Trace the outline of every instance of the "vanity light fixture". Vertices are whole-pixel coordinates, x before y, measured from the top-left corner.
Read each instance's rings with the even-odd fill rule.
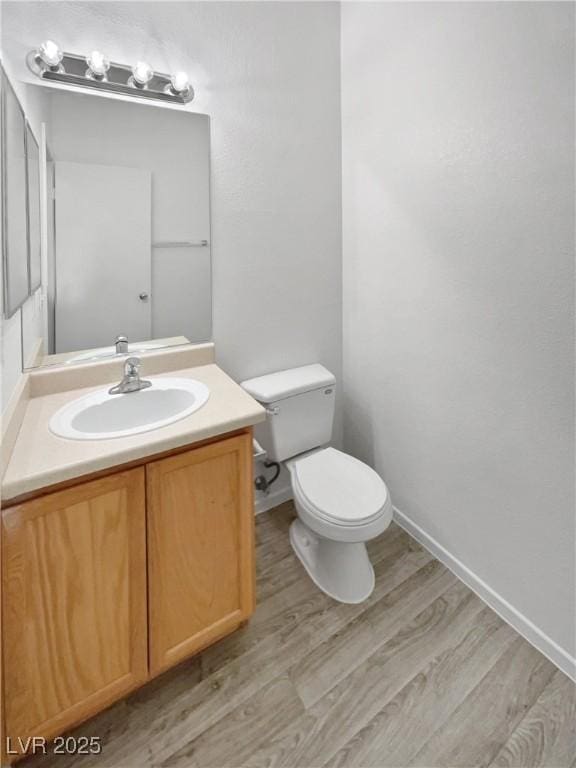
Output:
[[[93,88],[143,98],[159,100],[182,104],[190,102],[195,97],[187,73],[179,71],[171,75],[156,72],[150,65],[143,61],[138,61],[133,67],[109,61],[105,55],[96,49],[86,56],[63,52],[54,41],[47,40],[27,55],[27,64],[31,71],[42,79],[57,83],[85,88]]]

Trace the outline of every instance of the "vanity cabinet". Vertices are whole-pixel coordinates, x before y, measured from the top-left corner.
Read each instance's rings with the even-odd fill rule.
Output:
[[[89,481],[3,509],[2,574],[5,733],[13,750],[18,748],[17,740],[35,736],[53,738],[143,684],[147,680],[240,626],[254,611],[254,515],[252,495],[252,433],[248,430],[217,440]]]
[[[6,510],[3,514],[3,630],[6,733],[13,739],[35,735],[53,736],[135,688],[147,679],[146,595],[145,469],[137,468],[51,494]]]
[[[158,461],[147,465],[149,601],[150,627],[149,645],[151,674],[157,673],[199,650],[238,626],[254,610],[254,517],[251,494],[251,439],[242,435]]]

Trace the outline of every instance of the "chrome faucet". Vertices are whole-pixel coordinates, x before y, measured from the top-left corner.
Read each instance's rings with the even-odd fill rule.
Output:
[[[140,378],[140,372],[141,360],[137,357],[130,357],[126,359],[124,366],[124,374],[122,379],[118,385],[116,385],[109,390],[109,394],[113,395],[118,394],[124,394],[142,390],[152,386],[152,382],[148,380],[144,380]]]
[[[116,349],[116,354],[123,354],[128,353],[129,349],[128,348],[128,337],[121,335],[116,337],[115,345]]]

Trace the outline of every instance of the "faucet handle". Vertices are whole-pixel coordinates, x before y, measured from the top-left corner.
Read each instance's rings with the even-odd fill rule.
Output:
[[[130,357],[125,360],[125,364],[124,368],[126,376],[138,376],[141,365],[141,360],[137,357]]]

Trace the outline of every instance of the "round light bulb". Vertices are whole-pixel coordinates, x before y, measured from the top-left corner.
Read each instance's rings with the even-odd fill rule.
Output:
[[[110,67],[110,62],[101,52],[94,50],[85,58],[89,68],[89,72],[94,76],[100,78],[104,78]]]
[[[171,86],[173,91],[179,94],[184,93],[189,90],[190,86],[190,82],[187,73],[182,71],[178,71],[171,76]]]
[[[132,69],[133,78],[136,84],[142,87],[146,85],[153,77],[154,73],[151,67],[146,62],[138,61]]]
[[[41,59],[49,68],[58,68],[63,58],[63,52],[56,43],[50,40],[47,40],[41,44],[38,50]]]

